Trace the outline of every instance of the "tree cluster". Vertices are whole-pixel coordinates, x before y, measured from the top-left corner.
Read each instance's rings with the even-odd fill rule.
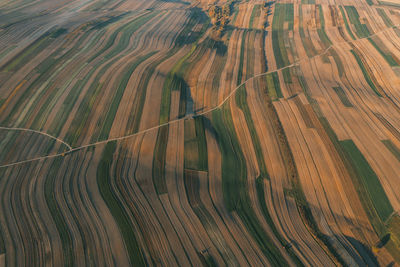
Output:
[[[231,13],[231,5],[232,4],[228,3],[222,6],[214,5],[213,5],[209,7],[208,12],[211,22],[214,26],[217,33],[220,36],[229,22],[229,18]]]

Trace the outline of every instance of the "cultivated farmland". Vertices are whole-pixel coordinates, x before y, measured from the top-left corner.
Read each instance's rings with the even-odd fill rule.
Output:
[[[276,1],[188,0],[74,0],[44,1],[0,0],[0,266],[370,266],[399,266],[400,259],[400,10],[398,1],[362,0],[280,0]]]

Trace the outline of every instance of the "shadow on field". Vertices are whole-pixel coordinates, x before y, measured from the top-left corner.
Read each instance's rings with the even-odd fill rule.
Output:
[[[208,17],[206,13],[201,9],[197,7],[190,7],[192,8],[188,9],[190,12],[190,16],[189,14],[190,19],[187,23],[185,27],[182,31],[178,36],[175,42],[177,45],[181,46],[189,44],[194,44],[203,34],[200,29],[195,31],[193,30],[196,25],[203,24],[207,23],[208,19]]]
[[[213,126],[212,121],[207,117],[202,115],[203,123],[205,130],[206,131],[207,131],[211,134],[212,138],[218,141],[218,135],[216,131]]]
[[[346,238],[356,250],[359,254],[364,264],[367,264],[367,266],[379,266],[377,259],[369,247],[363,243],[358,240],[354,238],[349,236],[345,236]]]
[[[363,243],[365,241],[358,240],[351,236],[343,235],[328,234],[329,230],[330,229],[322,230],[328,227],[328,223],[323,218],[317,207],[312,208],[308,202],[309,210],[305,216],[312,224],[308,226],[317,231],[315,233],[329,249],[330,251],[340,263],[345,266],[352,263],[358,266],[379,266],[378,260],[372,251],[370,245]],[[365,227],[361,225],[352,223],[347,217],[343,217],[343,221],[348,221],[352,230],[360,233],[364,232],[360,229]],[[311,211],[317,209],[316,213]],[[317,220],[321,223],[316,224]],[[336,215],[335,217],[340,217],[340,215]]]
[[[218,40],[208,37],[206,37],[201,43],[200,45],[212,50],[216,50],[217,55],[221,56],[225,56],[225,55],[227,52],[227,46],[224,41]]]

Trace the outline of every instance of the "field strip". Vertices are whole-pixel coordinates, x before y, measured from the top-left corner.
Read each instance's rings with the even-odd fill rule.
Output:
[[[63,144],[67,147],[69,151],[72,150],[72,147],[67,143],[61,139],[58,138],[44,132],[39,131],[31,129],[25,128],[20,128],[8,127],[4,127],[0,126],[0,130],[20,131],[24,131],[31,132],[39,134],[44,135],[59,142]]]
[[[16,128],[0,127],[0,129],[11,130],[17,130],[34,132],[40,134],[45,135],[62,143],[67,146],[69,150],[61,153],[45,156],[35,158],[12,163],[1,165],[0,168],[4,167],[8,167],[40,160],[50,158],[61,156],[86,148],[98,145],[105,144],[112,141],[118,141],[126,139],[149,132],[171,124],[195,117],[205,115],[214,111],[222,107],[237,91],[240,88],[250,81],[256,78],[275,72],[279,71],[296,66],[301,62],[307,60],[326,54],[330,49],[338,45],[345,43],[351,43],[359,41],[359,40],[368,38],[395,28],[400,27],[400,24],[398,24],[393,26],[377,32],[366,37],[358,38],[354,40],[337,42],[331,45],[324,50],[319,54],[312,57],[306,57],[298,60],[289,65],[273,70],[258,74],[248,79],[239,85],[233,90],[230,93],[221,103],[214,107],[208,110],[192,115],[188,115],[184,117],[166,122],[144,130],[128,135],[109,139],[73,148],[68,144],[64,141],[48,134],[47,133],[35,130],[22,128]]]

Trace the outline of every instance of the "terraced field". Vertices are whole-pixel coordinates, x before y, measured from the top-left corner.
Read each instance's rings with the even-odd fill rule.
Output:
[[[396,266],[400,264],[400,10],[396,1],[352,0],[205,1],[193,0],[51,0],[2,0],[0,4],[0,266],[336,266]]]

